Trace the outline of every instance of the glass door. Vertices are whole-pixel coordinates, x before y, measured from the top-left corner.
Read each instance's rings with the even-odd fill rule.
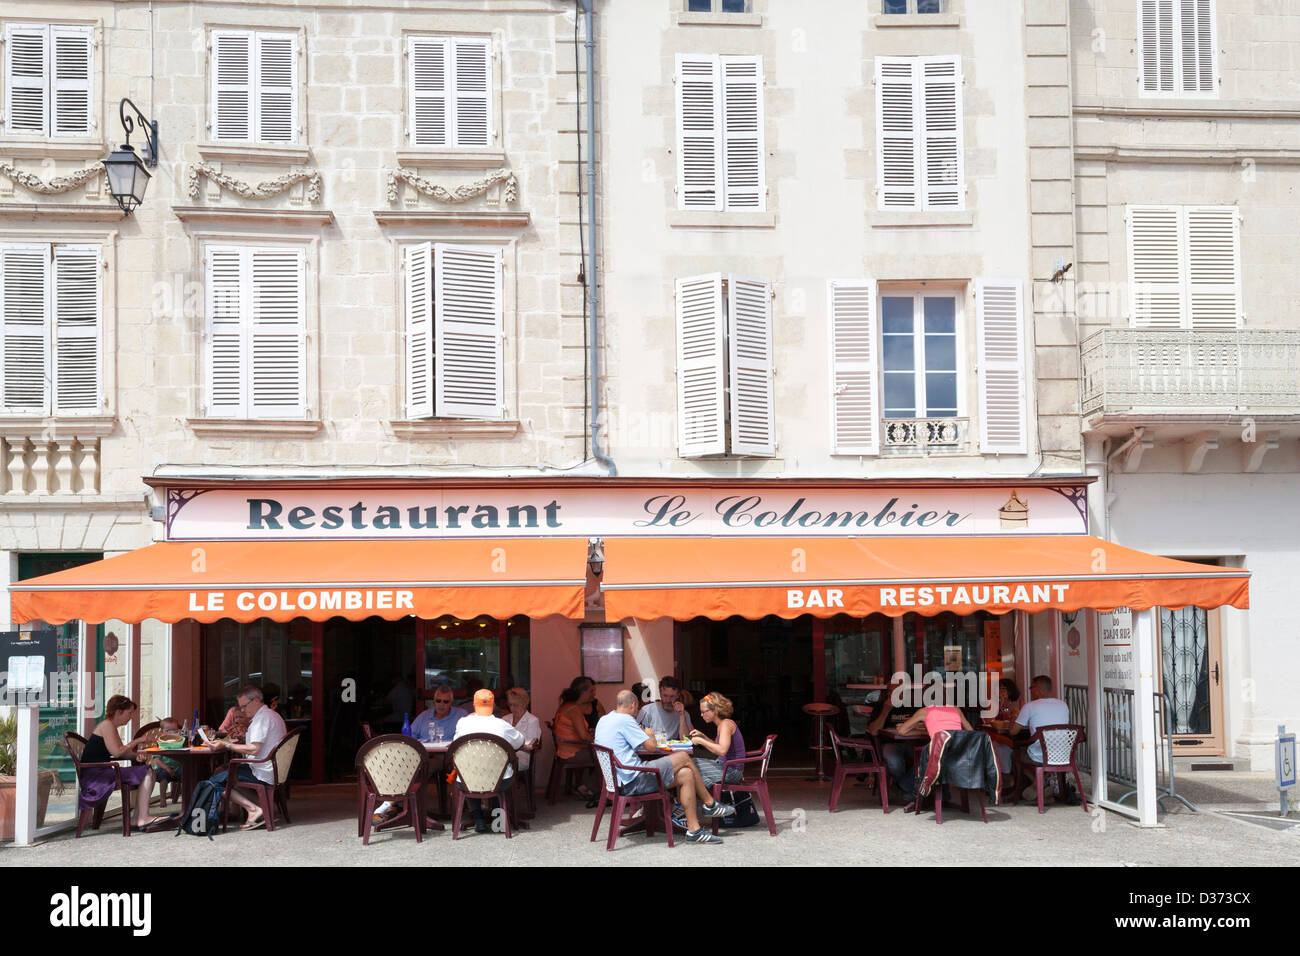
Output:
[[[1158,609],[1160,624],[1160,656],[1161,686],[1166,698],[1175,754],[1224,755],[1222,707],[1222,668],[1217,612],[1189,606],[1178,610]]]

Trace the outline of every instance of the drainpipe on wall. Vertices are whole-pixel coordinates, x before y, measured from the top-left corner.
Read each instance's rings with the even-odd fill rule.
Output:
[[[611,477],[618,475],[614,460],[601,452],[599,438],[600,422],[598,318],[599,288],[596,260],[596,140],[595,133],[596,117],[594,93],[595,77],[593,14],[594,0],[579,0],[584,16],[586,64],[587,116],[587,136],[588,144],[586,178],[588,215],[588,232],[586,277],[589,284],[588,305],[589,401],[591,410],[590,429],[590,442],[593,457],[607,468]]]

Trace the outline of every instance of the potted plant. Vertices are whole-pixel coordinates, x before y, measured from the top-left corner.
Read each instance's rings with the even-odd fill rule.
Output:
[[[13,839],[15,830],[17,771],[17,747],[18,725],[17,713],[11,711],[9,717],[0,721],[0,841]],[[37,827],[43,826],[51,792],[63,793],[64,783],[56,771],[43,769],[38,771]]]

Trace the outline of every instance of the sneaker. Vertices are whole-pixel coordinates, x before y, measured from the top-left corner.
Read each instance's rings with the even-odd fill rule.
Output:
[[[711,804],[701,806],[701,814],[706,817],[713,818],[724,818],[734,816],[735,812],[734,806],[716,800]]]
[[[689,843],[712,844],[720,844],[724,841],[721,837],[714,835],[708,830],[702,827],[692,832],[688,831],[685,835],[685,840]]]
[[[481,834],[488,834],[492,832],[491,824],[485,821],[479,821],[475,823],[474,828],[475,832]]]

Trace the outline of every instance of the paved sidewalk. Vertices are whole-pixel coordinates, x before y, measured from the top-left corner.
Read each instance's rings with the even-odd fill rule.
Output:
[[[1166,827],[1140,831],[1115,814],[1090,815],[1078,807],[1051,805],[1041,817],[1032,803],[989,809],[989,825],[953,807],[938,827],[931,811],[918,818],[896,807],[884,816],[874,795],[859,786],[846,786],[836,814],[827,813],[829,786],[785,779],[772,780],[779,834],[771,839],[763,826],[739,831],[721,829],[726,841],[722,846],[693,846],[680,842],[669,852],[663,835],[621,837],[614,852],[605,852],[608,813],[597,842],[589,842],[594,813],[572,798],[550,807],[542,803],[530,829],[514,836],[468,834],[453,843],[449,833],[432,833],[418,846],[409,828],[375,836],[366,848],[357,836],[352,785],[298,786],[290,804],[295,823],[274,831],[228,832],[211,841],[168,833],[123,837],[110,818],[100,831],[75,840],[69,832],[35,848],[0,848],[0,866],[127,866],[289,864],[314,866],[425,865],[700,865],[704,860],[731,865],[1098,865],[1166,866],[1293,865],[1300,856],[1300,826],[1291,831],[1270,830],[1215,813],[1215,808],[1267,809],[1274,793],[1269,775],[1206,773],[1179,779],[1179,789],[1202,804],[1198,815],[1179,809],[1160,816]]]

